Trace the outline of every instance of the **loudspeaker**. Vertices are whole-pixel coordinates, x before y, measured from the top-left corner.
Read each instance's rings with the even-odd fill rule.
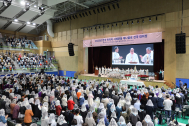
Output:
[[[186,34],[184,33],[180,33],[182,34],[176,34],[176,54],[181,54],[186,53]]]
[[[75,55],[74,52],[73,46],[74,44],[73,43],[69,43],[68,46],[69,56],[74,56]]]

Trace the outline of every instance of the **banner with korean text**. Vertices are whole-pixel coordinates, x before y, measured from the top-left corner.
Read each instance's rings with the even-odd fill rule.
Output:
[[[124,45],[141,44],[149,43],[153,43],[162,42],[162,32],[153,32],[155,33],[150,33],[140,34],[124,36],[116,37],[103,38],[97,39],[87,40],[83,40],[83,45],[84,49],[86,47],[92,47],[107,46]]]

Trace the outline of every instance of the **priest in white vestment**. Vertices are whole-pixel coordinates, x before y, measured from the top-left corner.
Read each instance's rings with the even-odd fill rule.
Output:
[[[140,55],[139,55],[141,59],[142,62],[144,62],[144,64],[152,64],[153,58],[153,54],[151,52],[151,47],[147,47],[146,50],[146,54],[144,56]]]
[[[138,56],[135,52],[134,54],[134,48],[131,48],[130,51],[130,53],[126,55],[126,59],[125,64],[131,64],[128,62],[136,62],[138,65],[139,61]]]

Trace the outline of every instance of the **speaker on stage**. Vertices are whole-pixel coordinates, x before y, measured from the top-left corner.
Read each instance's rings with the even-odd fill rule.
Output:
[[[69,43],[68,46],[69,56],[74,56],[75,55],[74,52],[73,46],[74,44],[73,43]]]
[[[180,33],[182,34],[176,34],[176,54],[181,54],[186,53],[186,34],[184,33]]]

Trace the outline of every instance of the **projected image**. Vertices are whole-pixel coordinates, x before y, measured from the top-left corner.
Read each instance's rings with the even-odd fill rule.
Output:
[[[141,45],[135,45],[119,46],[113,46],[112,49],[112,62],[113,66],[114,64],[116,65],[118,64],[125,65],[123,64],[128,65],[153,65],[153,57],[154,53],[153,48],[153,44],[145,44]]]

